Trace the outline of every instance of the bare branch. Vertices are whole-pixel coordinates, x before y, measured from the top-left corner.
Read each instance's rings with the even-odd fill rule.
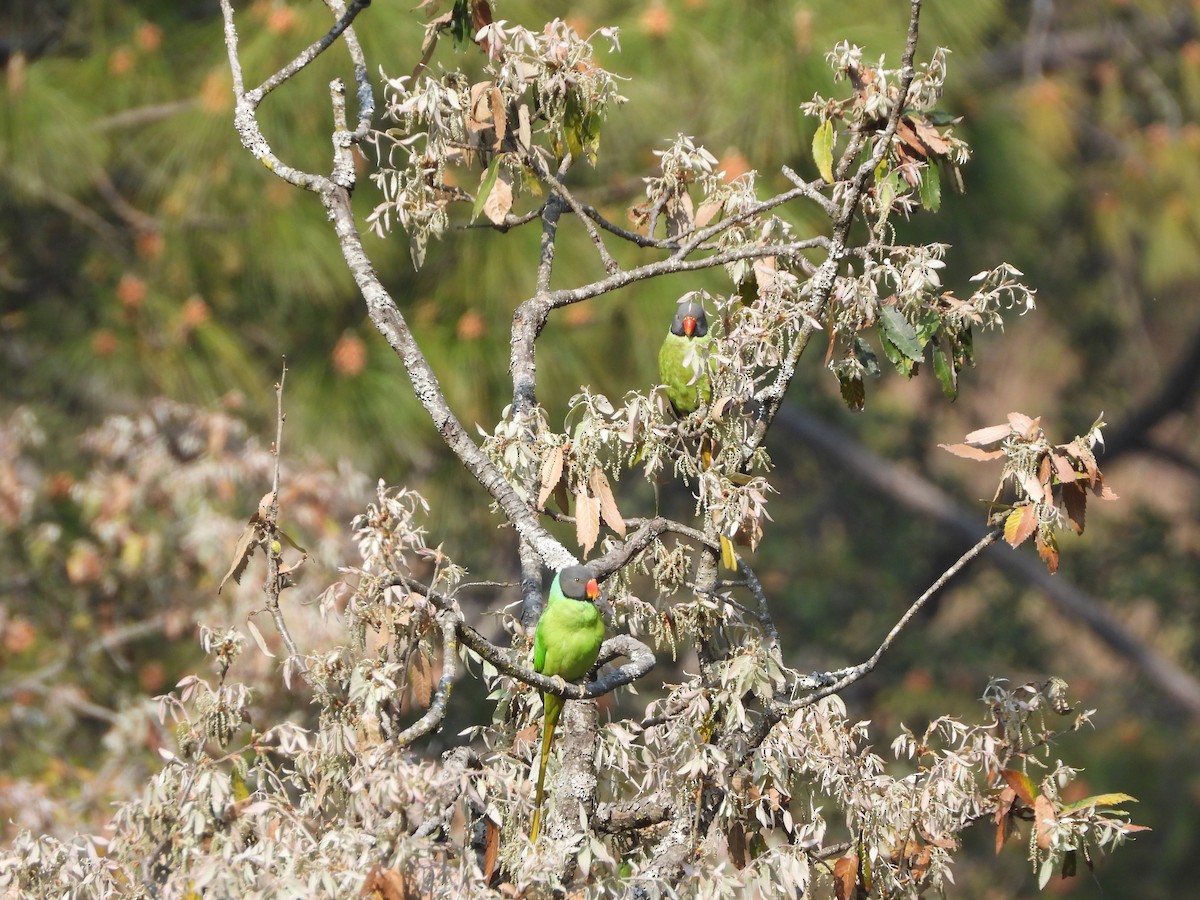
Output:
[[[831,297],[839,267],[848,250],[848,238],[852,222],[867,184],[876,168],[888,150],[903,112],[915,74],[914,62],[918,40],[921,0],[910,0],[910,16],[906,46],[903,55],[898,93],[885,127],[870,157],[861,164],[846,195],[841,211],[834,223],[826,258],[811,280],[809,298],[812,314],[805,319],[773,381],[755,396],[762,404],[762,415],[753,433],[743,446],[742,453],[743,464],[747,464],[764,439],[779,409],[796,370],[796,365]]]
[[[985,549],[999,538],[1002,533],[1000,529],[993,529],[968,550],[933,583],[909,608],[889,632],[872,656],[862,663],[844,670],[837,681],[798,700],[784,704],[784,708],[790,710],[809,706],[823,698],[840,692],[872,671],[903,630],[926,603],[945,586],[948,581]]]
[[[431,705],[421,718],[394,738],[394,742],[397,747],[404,747],[440,726],[446,715],[454,681],[457,675],[458,645],[458,630],[462,622],[457,611],[450,609],[442,610],[442,673]]]
[[[281,376],[275,387],[277,403],[277,432],[273,447],[273,472],[271,502],[268,515],[262,524],[266,538],[264,542],[267,561],[267,576],[264,588],[267,597],[266,606],[289,653],[288,663],[297,666],[301,673],[306,676],[306,669],[298,647],[287,625],[280,606],[280,595],[283,585],[280,570],[281,555],[278,532],[281,447],[285,417],[282,398],[287,371],[286,357],[282,363]]]
[[[245,99],[253,111],[268,94],[303,69],[334,43],[351,24],[360,12],[370,5],[371,0],[352,0],[351,5],[347,7],[327,33],[300,52],[295,58],[268,78],[257,87],[245,93]],[[222,7],[227,6],[231,0],[222,0]],[[341,3],[328,3],[331,9]]]
[[[408,374],[415,395],[430,416],[444,442],[499,505],[522,539],[530,542],[547,565],[557,571],[578,561],[561,543],[544,529],[535,515],[473,440],[448,406],[438,380],[393,298],[380,281],[363,247],[347,190],[327,181],[321,196],[338,236],[343,255],[366,303],[371,320],[400,358]]]

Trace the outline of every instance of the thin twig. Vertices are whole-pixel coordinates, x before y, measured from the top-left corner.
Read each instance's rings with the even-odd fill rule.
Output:
[[[285,664],[297,666],[303,675],[306,671],[299,649],[285,621],[280,604],[282,582],[280,570],[281,552],[275,548],[279,547],[278,530],[281,447],[285,417],[282,397],[287,370],[286,359],[284,357],[280,378],[275,387],[277,402],[277,432],[273,448],[274,462],[273,466],[272,497],[268,519],[264,524],[266,533],[267,577],[264,589],[267,596],[266,605],[290,656]]]
[[[918,42],[921,0],[910,0],[910,18],[897,95],[886,125],[869,158],[860,165],[846,194],[840,213],[834,222],[826,258],[810,281],[809,303],[811,314],[805,318],[774,379],[755,396],[762,405],[762,414],[757,426],[742,448],[743,464],[747,464],[764,440],[796,371],[796,366],[831,298],[841,262],[847,253],[850,229],[864,191],[875,170],[888,151],[904,110],[915,73],[914,61]]]
[[[448,710],[448,705],[457,671],[458,649],[458,628],[461,623],[461,618],[456,610],[443,610],[442,615],[442,673],[431,705],[420,719],[395,737],[394,742],[397,747],[404,747],[440,726]]]
[[[334,43],[350,25],[361,11],[370,5],[371,0],[354,0],[326,33],[307,47],[288,63],[269,77],[261,84],[244,95],[252,110],[257,107],[267,95],[307,66]],[[222,0],[223,5],[229,0]]]
[[[946,583],[972,560],[998,539],[1002,533],[1000,529],[993,529],[968,550],[933,583],[909,608],[892,628],[872,656],[862,663],[847,670],[845,675],[832,684],[818,690],[798,700],[784,704],[784,708],[791,710],[809,706],[826,697],[840,692],[872,671],[899,635],[926,603],[944,587]]]

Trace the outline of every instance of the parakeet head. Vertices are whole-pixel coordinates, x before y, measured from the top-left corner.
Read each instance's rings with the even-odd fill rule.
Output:
[[[671,327],[671,333],[679,337],[698,338],[706,337],[707,332],[707,319],[703,306],[695,300],[690,300],[679,305]]]
[[[593,602],[599,597],[600,591],[598,583],[596,579],[589,569],[583,566],[570,566],[560,571],[557,577],[562,594],[569,599]]]

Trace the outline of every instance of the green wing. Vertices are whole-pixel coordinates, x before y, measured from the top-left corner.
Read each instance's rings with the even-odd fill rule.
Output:
[[[685,365],[684,361],[692,347],[701,352],[707,347],[711,337],[689,339],[669,332],[659,351],[659,369],[660,379],[667,389],[667,397],[677,414],[684,416],[691,414],[703,404],[708,403],[711,395],[710,377],[704,372],[693,384],[694,369],[689,365]]]

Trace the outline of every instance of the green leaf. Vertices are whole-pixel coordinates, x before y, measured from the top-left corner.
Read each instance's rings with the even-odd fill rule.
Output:
[[[935,162],[929,161],[921,173],[921,177],[919,191],[921,203],[924,208],[935,213],[940,207],[941,199],[941,191],[939,170]]]
[[[915,330],[899,310],[892,306],[885,305],[880,307],[879,323],[882,334],[906,357],[914,362],[921,362],[923,358],[923,348]]]
[[[847,407],[855,411],[861,411],[865,404],[865,389],[862,379],[857,377],[839,375],[840,388],[843,399]]]
[[[496,155],[492,160],[475,199],[472,209],[471,222],[475,221],[481,213],[498,177],[500,160],[500,156]]]
[[[812,141],[812,152],[819,174],[829,183],[834,183],[833,164],[833,152],[834,132],[832,120],[827,120],[817,128]]]
[[[922,347],[926,346],[931,340],[935,339],[942,326],[942,321],[936,310],[928,309],[916,324],[916,334]]]
[[[861,336],[856,335],[854,339],[854,355],[868,372],[874,377],[881,377],[881,369],[876,355],[870,346]]]
[[[461,50],[465,49],[470,43],[473,35],[469,0],[456,0],[452,13],[450,30],[453,37],[456,49]]]
[[[885,355],[895,368],[899,372],[907,378],[911,378],[915,374],[916,364],[905,355],[885,334],[881,333],[881,344]]]
[[[1124,793],[1106,793],[1085,798],[1062,807],[1060,817],[1082,809],[1093,807],[1106,807],[1113,808],[1125,803],[1135,803],[1139,802],[1136,798]]]
[[[933,366],[935,374],[942,388],[944,394],[951,402],[957,398],[956,374],[954,367],[939,343],[935,343],[933,350]]]

